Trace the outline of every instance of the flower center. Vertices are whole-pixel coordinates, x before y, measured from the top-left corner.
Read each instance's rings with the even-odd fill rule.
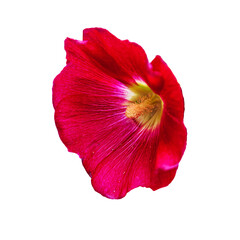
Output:
[[[157,127],[160,123],[162,114],[163,106],[163,102],[159,95],[155,94],[147,85],[142,83],[138,83],[137,85],[132,86],[129,88],[131,95],[128,102],[127,103],[127,107],[125,113],[126,117],[127,117],[134,120],[141,125],[142,125],[146,128],[153,129]]]

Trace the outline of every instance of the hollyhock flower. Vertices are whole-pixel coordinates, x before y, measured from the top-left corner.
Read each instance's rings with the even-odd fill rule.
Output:
[[[115,199],[124,197],[131,190],[140,186],[150,188],[154,190],[167,186],[174,178],[180,161],[185,150],[187,133],[183,122],[184,110],[184,102],[180,86],[170,69],[160,56],[156,56],[150,64],[146,55],[140,46],[127,40],[121,41],[105,29],[97,28],[92,28],[83,30],[83,41],[74,40],[69,38],[65,39],[65,45],[67,64],[58,76],[54,79],[53,90],[53,103],[55,110],[55,120],[59,136],[70,152],[78,153],[86,170],[90,176],[92,184],[95,190],[104,196]]]

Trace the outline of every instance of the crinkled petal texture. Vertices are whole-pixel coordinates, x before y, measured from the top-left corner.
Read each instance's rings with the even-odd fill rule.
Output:
[[[61,139],[69,151],[77,153],[80,157],[86,170],[92,179],[92,184],[95,190],[104,196],[115,199],[124,197],[130,190],[140,186],[152,188],[154,190],[167,186],[173,179],[186,146],[186,129],[183,123],[184,103],[181,89],[170,69],[159,55],[150,64],[144,51],[138,44],[119,40],[105,29],[93,28],[83,30],[83,42],[67,38],[65,42],[65,47],[67,54],[67,65],[55,79],[53,87],[53,103],[55,110],[55,121]],[[160,96],[164,104],[161,121],[158,127],[154,129],[147,129],[126,116],[126,101],[128,101],[129,87],[138,80],[144,81],[154,92]]]

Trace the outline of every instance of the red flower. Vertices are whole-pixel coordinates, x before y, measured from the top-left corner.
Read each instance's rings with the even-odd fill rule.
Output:
[[[96,191],[109,198],[122,198],[131,190],[139,186],[148,187],[154,190],[167,186],[173,179],[186,146],[187,131],[183,123],[184,107],[184,102],[181,89],[175,77],[165,62],[158,55],[150,64],[143,49],[138,45],[127,40],[121,41],[105,29],[93,28],[83,30],[83,41],[79,41],[68,38],[64,41],[67,54],[67,64],[60,74],[55,78],[53,86],[53,103],[55,110],[55,122],[61,139],[70,152],[78,153],[86,170],[92,179],[92,185]]]

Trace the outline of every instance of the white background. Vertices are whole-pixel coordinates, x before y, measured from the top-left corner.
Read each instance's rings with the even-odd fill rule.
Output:
[[[52,1],[2,1],[0,8],[1,37],[0,42],[0,141],[0,240],[15,239],[55,239],[59,240],[92,239],[190,239],[240,239],[239,174],[240,158],[239,154],[240,134],[240,99],[239,95],[240,43],[239,29],[240,19],[238,1],[170,1],[122,1]],[[104,27],[121,39],[128,39],[142,45],[151,61],[157,53],[161,55],[173,71],[182,87],[186,105],[185,122],[188,132],[188,145],[175,179],[168,187],[154,192],[148,189],[140,188],[131,191],[123,200],[110,200],[95,192],[91,186],[90,179],[82,166],[81,161],[76,154],[69,153],[60,140],[54,122],[54,112],[51,100],[53,79],[65,65],[65,55],[63,44],[65,37],[81,39],[84,27]]]

